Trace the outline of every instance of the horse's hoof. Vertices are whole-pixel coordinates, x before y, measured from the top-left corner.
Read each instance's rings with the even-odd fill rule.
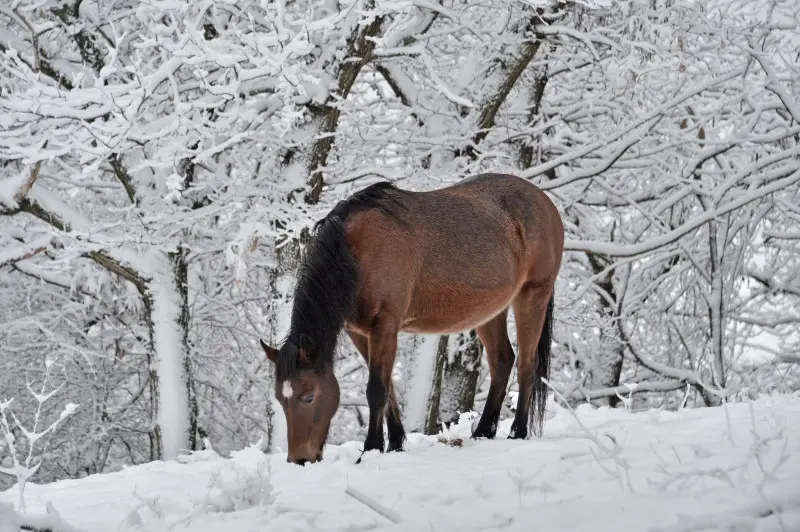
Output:
[[[397,439],[393,441],[390,440],[388,445],[387,452],[404,452],[405,437],[401,439]]]
[[[361,452],[361,454],[355,463],[356,465],[360,464],[364,455],[365,454],[372,451],[380,451],[381,454],[385,453],[382,447],[367,448],[365,445],[365,447]]]
[[[490,439],[494,439],[497,432],[491,432],[486,430],[482,430],[479,428],[471,435],[471,439],[477,439],[481,438]]]
[[[363,451],[364,453],[373,451],[377,451],[382,454],[386,451],[385,450],[383,446],[379,447],[365,447]]]
[[[517,431],[512,428],[512,429],[508,436],[508,439],[522,439],[522,440],[526,439],[527,433],[527,432],[523,430]]]
[[[372,451],[379,451],[380,453],[384,453],[384,443],[382,442],[379,443],[365,442],[363,449],[364,453]]]

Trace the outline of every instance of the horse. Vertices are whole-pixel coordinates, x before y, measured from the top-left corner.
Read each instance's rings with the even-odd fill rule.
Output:
[[[398,333],[449,334],[475,329],[487,355],[491,382],[484,408],[472,438],[494,438],[515,355],[507,334],[507,313],[512,307],[516,321],[518,341],[517,371],[519,388],[517,407],[509,438],[526,439],[531,432],[541,437],[549,373],[554,304],[554,286],[561,264],[564,242],[564,225],[555,204],[537,186],[515,175],[484,173],[443,188],[426,191],[403,190],[388,182],[375,183],[342,200],[313,227],[312,236],[299,265],[288,334],[279,350],[259,340],[267,358],[275,365],[275,395],[286,417],[288,433],[287,461],[302,465],[321,460],[331,421],[339,406],[340,392],[333,368],[338,339],[344,329],[370,370],[365,392],[370,414],[363,452],[384,450],[384,418],[388,435],[388,451],[402,451],[406,438],[391,376],[396,354]]]

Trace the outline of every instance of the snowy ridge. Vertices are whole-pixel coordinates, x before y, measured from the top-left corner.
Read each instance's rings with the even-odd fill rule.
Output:
[[[263,455],[257,444],[223,458],[210,449],[167,462],[155,462],[111,473],[26,488],[28,512],[43,514],[49,502],[67,524],[86,532],[184,530],[198,532],[245,530],[277,531],[326,530],[406,530],[689,531],[710,530],[791,531],[800,529],[800,396],[774,396],[715,408],[687,409],[676,412],[654,410],[638,413],[581,406],[574,413],[550,403],[544,438],[522,442],[505,440],[511,420],[503,421],[496,441],[470,441],[468,424],[455,426],[442,438],[410,434],[407,453],[367,454],[359,467],[353,464],[360,454],[361,442],[326,447],[325,462],[302,468],[285,462],[285,454]],[[0,495],[0,516],[8,525],[16,517],[7,505],[19,496],[15,487]]]

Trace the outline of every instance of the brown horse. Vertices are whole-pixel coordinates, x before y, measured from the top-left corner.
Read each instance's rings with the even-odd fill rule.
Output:
[[[314,227],[316,233],[300,266],[288,336],[280,351],[261,343],[269,359],[276,364],[276,396],[286,414],[288,433],[288,461],[300,464],[320,460],[331,420],[339,405],[339,387],[332,368],[337,341],[343,327],[368,364],[369,376],[366,391],[370,414],[364,451],[384,450],[384,416],[388,424],[388,450],[402,450],[405,435],[391,377],[396,353],[398,332],[453,333],[475,328],[487,352],[491,378],[489,394],[473,437],[494,437],[515,356],[506,331],[507,308],[513,307],[518,333],[518,405],[509,438],[527,438],[529,431],[541,434],[547,388],[541,377],[548,377],[553,311],[553,290],[562,259],[564,230],[560,214],[547,196],[530,182],[511,175],[483,174],[442,189],[424,192],[403,191],[386,182],[367,187],[341,202]]]

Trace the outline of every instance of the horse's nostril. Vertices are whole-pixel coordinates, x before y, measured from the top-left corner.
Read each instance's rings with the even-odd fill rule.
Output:
[[[295,463],[301,466],[303,466],[309,461],[306,459],[298,459],[300,460],[296,460]]]

